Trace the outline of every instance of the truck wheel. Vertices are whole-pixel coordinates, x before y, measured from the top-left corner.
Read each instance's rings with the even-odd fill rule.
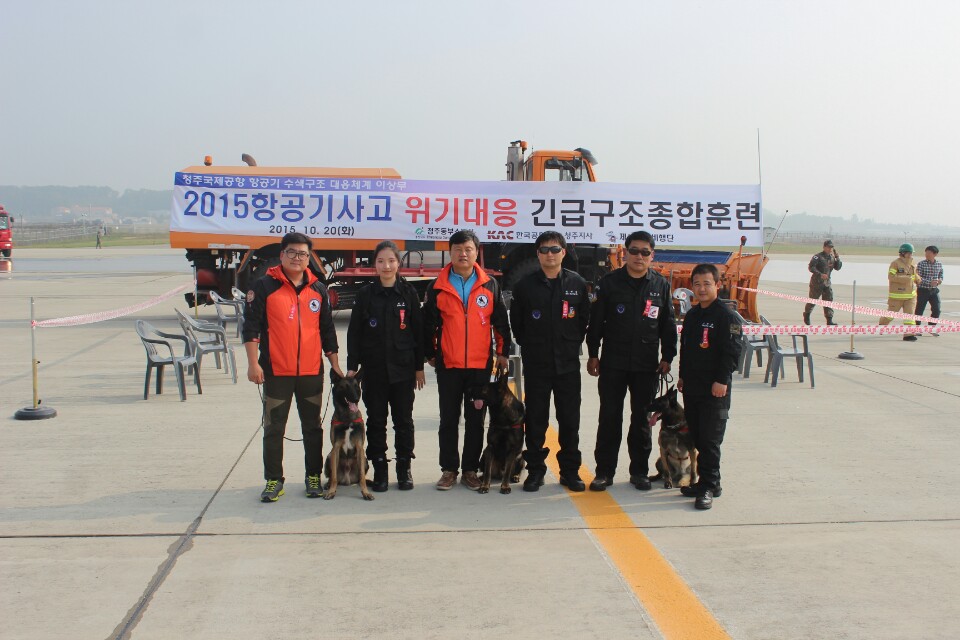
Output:
[[[535,257],[531,257],[523,260],[517,264],[504,274],[503,280],[504,286],[503,288],[511,291],[518,281],[524,277],[540,269],[539,260]]]
[[[265,275],[269,269],[280,264],[280,257],[274,257],[272,258],[268,258],[257,263],[256,267],[253,268],[250,280],[250,284]]]

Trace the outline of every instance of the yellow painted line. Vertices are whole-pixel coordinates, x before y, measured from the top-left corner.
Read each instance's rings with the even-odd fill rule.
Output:
[[[593,535],[597,539],[665,638],[669,640],[700,640],[729,639],[730,637],[675,570],[608,492],[592,492],[588,490],[580,493],[567,491]],[[554,452],[559,451],[558,433],[551,426],[546,433],[546,445]],[[559,466],[554,456],[548,456],[547,463],[552,472],[559,478]],[[580,472],[585,481],[593,475],[582,465]]]

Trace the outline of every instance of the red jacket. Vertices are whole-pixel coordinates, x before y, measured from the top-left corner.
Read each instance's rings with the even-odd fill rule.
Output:
[[[310,270],[305,271],[306,284],[298,293],[278,265],[269,269],[266,275],[254,283],[247,297],[243,333],[244,342],[260,341],[260,363],[266,375],[280,376],[319,375],[323,372],[321,354],[338,353],[338,343],[326,288]]]
[[[427,291],[427,298],[423,308],[424,336],[424,352],[427,359],[437,357],[437,367],[488,369],[492,367],[492,348],[495,339],[497,355],[508,356],[511,340],[507,313],[498,284],[481,269],[476,268],[477,278],[464,303],[455,287],[450,282],[451,265],[447,265]]]

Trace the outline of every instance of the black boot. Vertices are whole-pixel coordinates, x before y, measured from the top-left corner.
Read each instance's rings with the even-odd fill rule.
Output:
[[[412,476],[410,469],[410,458],[396,458],[396,468],[397,478],[400,490],[412,490],[414,487]]]
[[[809,311],[804,311],[803,316],[803,320],[805,325],[810,325],[811,323],[811,312]]]
[[[386,459],[383,458],[373,459],[372,464],[374,468],[374,477],[371,488],[375,492],[386,492],[388,489],[388,463]]]

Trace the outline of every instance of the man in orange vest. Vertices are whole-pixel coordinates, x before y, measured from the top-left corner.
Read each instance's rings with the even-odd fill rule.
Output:
[[[472,230],[459,230],[450,239],[451,261],[429,287],[423,309],[424,351],[428,363],[436,369],[440,414],[439,437],[441,476],[436,485],[438,490],[450,490],[456,482],[459,471],[464,471],[460,483],[475,492],[481,485],[477,475],[483,443],[485,410],[465,401],[470,390],[489,381],[495,353],[497,369],[506,370],[511,339],[507,313],[498,283],[476,266],[480,245],[478,237]],[[462,459],[459,453],[459,424],[462,405],[464,409],[465,432]]]

